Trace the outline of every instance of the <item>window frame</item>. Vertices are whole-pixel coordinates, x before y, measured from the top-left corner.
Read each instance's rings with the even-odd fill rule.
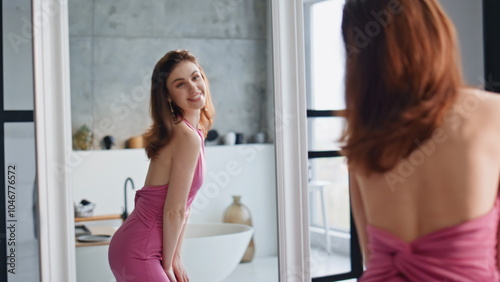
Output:
[[[359,278],[363,272],[363,266],[362,257],[351,208],[350,211],[350,224],[351,228],[349,233],[350,237],[349,243],[350,247],[350,253],[351,271],[348,272],[319,277],[312,277],[312,282],[338,281],[342,280]],[[324,2],[330,0],[304,0],[304,31],[305,65],[306,89],[307,105],[311,105],[313,89],[311,81],[313,76],[312,71],[312,50],[311,46],[312,40],[311,10],[312,6],[318,3]],[[316,118],[341,117],[345,117],[345,110],[315,110],[308,107],[306,115],[307,120]],[[340,150],[320,151],[308,150],[308,160],[323,158],[333,158],[342,157]],[[313,142],[310,127],[307,128],[307,139],[309,143]],[[331,234],[333,241],[343,239]],[[329,231],[335,231],[333,229]]]

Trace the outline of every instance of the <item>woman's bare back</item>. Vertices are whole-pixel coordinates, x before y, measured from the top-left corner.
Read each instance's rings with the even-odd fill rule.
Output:
[[[145,185],[156,186],[165,185],[170,182],[170,174],[172,166],[172,160],[174,153],[178,147],[180,143],[185,143],[187,138],[199,139],[196,133],[191,129],[183,122],[182,122],[175,125],[174,129],[176,133],[173,135],[172,139],[169,144],[160,149],[158,155],[155,159],[151,159],[148,171],[145,182]]]
[[[431,138],[422,142],[421,147],[412,153],[408,158],[401,160],[393,170],[384,174],[373,174],[368,177],[353,172],[356,185],[359,189],[362,214],[358,221],[383,229],[408,242],[437,230],[458,224],[485,214],[493,207],[499,185],[500,171],[500,96],[473,89],[460,90],[459,96],[452,110],[447,113],[444,123],[436,130]]]

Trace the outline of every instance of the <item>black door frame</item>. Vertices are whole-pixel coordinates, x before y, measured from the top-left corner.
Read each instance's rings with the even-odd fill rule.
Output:
[[[486,90],[500,93],[500,19],[497,14],[500,10],[500,1],[496,0],[483,0],[483,18],[484,40],[484,51],[485,73],[485,86]]]

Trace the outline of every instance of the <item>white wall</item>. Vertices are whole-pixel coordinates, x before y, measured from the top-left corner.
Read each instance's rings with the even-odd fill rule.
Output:
[[[476,86],[481,85],[482,79],[484,76],[484,52],[483,19],[482,0],[441,0],[442,5],[456,26],[458,34],[462,56],[463,73],[467,83],[471,86]]]
[[[255,230],[254,240],[256,245],[255,257],[277,256],[277,226],[274,146],[269,144],[247,144],[230,146],[207,146],[205,150],[207,170],[204,183],[191,207],[191,215],[189,221],[193,223],[210,222],[221,222],[224,211],[232,202],[232,195],[242,195],[241,201],[250,209]],[[97,204],[93,215],[116,214],[123,212],[124,198],[123,193],[125,178],[130,177],[134,180],[136,190],[143,186],[149,162],[146,157],[143,149],[130,149],[126,150],[94,151],[72,151],[71,181],[75,203],[85,199]],[[128,191],[128,209],[130,213],[133,208],[134,193],[129,186]]]

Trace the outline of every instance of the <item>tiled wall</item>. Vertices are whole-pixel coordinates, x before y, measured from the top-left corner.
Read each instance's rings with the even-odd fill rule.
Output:
[[[214,127],[221,135],[233,130],[250,136],[260,131],[268,131],[273,117],[268,115],[269,103],[272,103],[272,93],[268,86],[268,76],[272,74],[268,68],[269,53],[267,17],[268,4],[266,0],[174,0],[144,0],[140,1],[126,0],[70,0],[69,5],[72,123],[74,133],[84,124],[88,125],[95,134],[93,149],[99,149],[99,142],[106,134],[116,137],[117,148],[123,148],[126,139],[142,134],[149,124],[149,89],[151,72],[156,62],[168,51],[174,49],[188,49],[198,57],[209,79],[217,113]]]

